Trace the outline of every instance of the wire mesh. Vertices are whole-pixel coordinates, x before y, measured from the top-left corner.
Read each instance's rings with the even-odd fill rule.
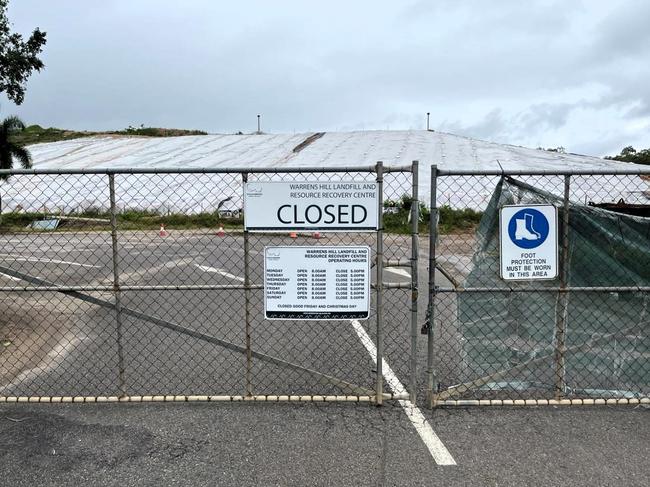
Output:
[[[263,250],[269,245],[368,245],[375,259],[378,233],[301,232],[294,239],[287,233],[248,233],[243,231],[243,181],[376,181],[375,172],[358,168],[351,171],[324,169],[320,172],[241,172],[135,172],[34,174],[17,171],[0,185],[0,298],[3,304],[0,310],[0,399],[76,397],[83,398],[192,397],[259,398],[266,396],[372,398],[377,380],[376,357],[368,350],[350,321],[265,321],[263,310]],[[409,290],[389,287],[383,291],[385,358],[404,384],[409,384],[411,299]],[[385,258],[410,265],[412,243],[406,206],[392,216],[396,230],[384,233]],[[405,169],[384,174],[385,207],[393,208],[395,202],[407,203],[412,191],[412,173]],[[370,319],[359,323],[375,344],[377,339],[376,294],[372,292]],[[404,287],[412,286],[408,277],[402,277]]]
[[[432,256],[436,267],[436,291],[432,296],[431,360],[433,364],[431,402],[438,405],[511,403],[588,403],[611,400],[621,403],[647,402],[650,395],[650,341],[647,311],[650,271],[648,179],[644,174],[551,174],[535,175],[437,174],[434,168],[432,186],[437,207],[431,216],[438,233]],[[500,277],[499,208],[513,204],[551,204],[558,209],[559,258],[560,276],[553,279],[506,281]],[[563,269],[567,273],[565,282],[561,278]],[[568,218],[566,228],[563,224],[565,214]]]

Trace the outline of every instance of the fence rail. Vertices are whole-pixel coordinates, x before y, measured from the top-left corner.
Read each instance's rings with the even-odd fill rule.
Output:
[[[0,280],[0,355],[0,402],[26,402],[259,401],[349,401],[381,403],[385,400],[416,398],[417,292],[417,280],[387,281],[383,266],[407,266],[417,270],[418,207],[407,202],[417,201],[417,164],[386,167],[380,162],[372,166],[292,168],[265,168],[45,169],[0,171]],[[263,251],[268,245],[363,245],[371,248],[373,268],[371,319],[355,325],[349,321],[268,321],[263,318]],[[383,215],[384,200],[405,202],[391,218],[406,233],[384,232],[381,224],[375,233],[327,232],[321,235],[252,233],[243,229],[239,219],[227,219],[221,211],[227,206],[240,216],[243,205],[243,184],[248,181],[351,181],[374,181],[380,186],[379,215]],[[383,382],[382,366],[387,362],[408,387],[397,390]],[[27,227],[34,219],[55,220],[63,225]],[[370,353],[365,340],[371,340],[376,353]]]
[[[0,169],[0,176],[23,175],[90,175],[95,174],[104,175],[157,174],[277,174],[352,173],[358,172],[375,173],[377,166],[373,165],[360,166],[331,166],[309,167],[257,167],[253,166],[232,168],[226,167],[221,168],[209,167],[191,167],[177,168],[173,167],[139,168],[87,168],[71,169],[49,168],[19,169]],[[385,166],[381,165],[383,173],[405,173],[412,172],[412,165],[395,165]]]
[[[650,287],[650,219],[624,214],[596,207],[594,203],[621,202],[650,205],[649,168],[639,167],[584,171],[562,170],[447,170],[431,167],[430,271],[428,316],[423,330],[428,336],[427,397],[432,406],[576,404],[650,404],[650,321],[647,317]],[[531,205],[535,204],[554,205],[558,212],[559,273],[557,279],[506,281],[500,278],[499,209],[505,205]],[[464,211],[481,212],[481,221],[475,231],[441,233],[440,211],[449,218],[462,216]]]
[[[592,206],[621,200],[637,205],[650,204],[650,168],[595,169],[588,171],[511,170],[444,170],[432,166],[431,178],[422,178],[417,163],[407,166],[378,165],[341,168],[257,168],[33,170],[0,171],[0,218],[0,402],[285,401],[345,401],[381,403],[385,400],[426,398],[431,406],[578,404],[650,404],[650,257],[648,220]],[[263,251],[268,245],[363,245],[372,248],[371,317],[366,321],[268,321],[263,318]],[[247,181],[372,181],[381,185],[379,232],[328,232],[319,236],[245,232],[241,224],[242,186]],[[499,277],[498,210],[504,204],[553,204],[559,213],[560,277],[549,281],[504,281]],[[27,227],[35,218],[63,222],[59,228]],[[428,269],[419,261],[420,247],[429,245]],[[428,200],[429,222],[423,222],[418,202]],[[396,374],[399,384],[383,380],[387,366]],[[423,317],[417,305],[426,291],[427,314]],[[479,224],[462,220],[469,214],[481,219]],[[239,218],[226,218],[224,208]]]
[[[650,167],[631,164],[620,164],[629,167],[613,168],[573,169],[484,169],[445,169],[434,166],[437,176],[441,177],[450,176],[595,176],[630,175],[646,175],[650,174]]]

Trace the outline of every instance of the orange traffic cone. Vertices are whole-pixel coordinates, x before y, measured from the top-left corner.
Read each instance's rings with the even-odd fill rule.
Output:
[[[321,235],[322,234],[318,231],[314,232],[312,236],[316,239],[320,239]]]
[[[161,224],[160,230],[159,232],[159,236],[162,237],[166,237],[169,235],[167,231],[165,230],[164,225],[165,224]]]
[[[292,238],[293,239],[297,238],[297,233],[295,231],[291,231],[289,235],[291,239]]]
[[[216,234],[217,236],[222,237],[226,235],[226,232],[224,230],[222,225],[220,225],[218,230]]]

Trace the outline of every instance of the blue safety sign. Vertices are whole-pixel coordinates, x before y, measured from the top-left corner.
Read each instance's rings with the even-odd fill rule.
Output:
[[[508,234],[512,242],[518,247],[525,249],[530,249],[537,248],[545,242],[549,233],[549,222],[545,215],[536,208],[528,207],[516,212],[510,219],[508,226]]]
[[[557,277],[558,244],[557,221],[557,209],[552,205],[507,205],[500,208],[500,275],[505,280],[524,280],[553,279]]]

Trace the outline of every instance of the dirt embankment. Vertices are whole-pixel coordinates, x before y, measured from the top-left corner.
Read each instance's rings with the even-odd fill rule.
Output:
[[[472,259],[477,247],[476,237],[474,233],[454,233],[439,236],[436,251],[438,264],[452,280],[459,284],[462,284],[472,268]]]
[[[11,384],[23,371],[42,366],[46,366],[49,358],[48,353],[68,335],[70,330],[70,312],[61,306],[61,299],[55,295],[45,296],[41,293],[22,296],[23,293],[5,293],[0,303],[0,388]]]

